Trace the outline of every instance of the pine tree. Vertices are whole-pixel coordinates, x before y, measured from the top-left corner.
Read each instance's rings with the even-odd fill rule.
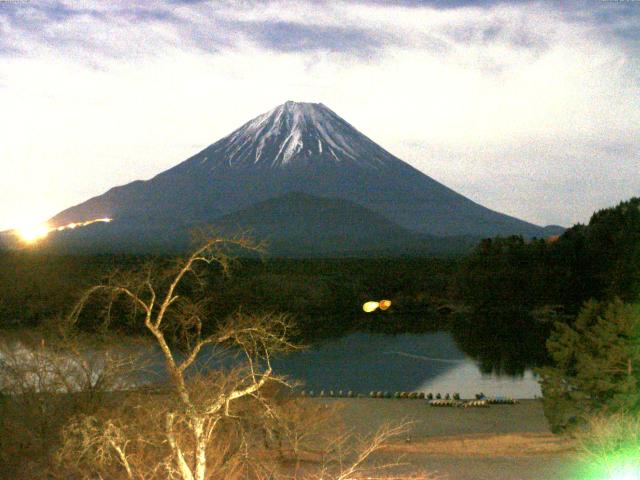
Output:
[[[539,368],[545,414],[554,432],[561,431],[584,422],[597,413],[637,412],[640,404],[640,306],[623,303],[619,298],[608,304],[604,304],[591,300],[585,304],[573,325],[558,322],[547,343],[547,348],[555,366]]]

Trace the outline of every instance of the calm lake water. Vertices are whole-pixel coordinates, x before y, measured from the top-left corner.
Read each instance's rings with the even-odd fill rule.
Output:
[[[276,373],[287,375],[304,382],[304,389],[317,391],[340,390],[367,393],[372,390],[429,392],[441,394],[459,392],[463,398],[473,398],[476,393],[482,392],[488,396],[498,395],[519,398],[533,398],[541,395],[539,383],[530,369],[526,369],[522,375],[512,376],[482,373],[478,363],[459,349],[451,334],[447,332],[390,335],[371,333],[353,333],[340,338],[324,341],[304,351],[299,351],[277,359],[273,363]]]
[[[480,340],[483,350],[478,354],[477,346],[470,345],[469,340],[445,331],[431,333],[386,334],[382,333],[354,333],[321,341],[306,349],[275,358],[273,364],[274,372],[304,382],[300,389],[319,391],[340,390],[367,394],[371,391],[399,391],[450,394],[457,392],[464,398],[473,398],[476,393],[482,392],[488,396],[508,396],[516,398],[533,398],[541,395],[539,384],[525,362],[513,352],[526,352],[525,344],[512,341],[507,343],[489,342],[483,337],[470,336]],[[131,344],[129,350],[149,349],[146,358],[150,363],[145,369],[133,374],[133,383],[159,382],[166,374],[162,355],[155,345],[138,346]],[[237,362],[228,350],[220,355],[214,355],[215,350],[204,348],[196,363],[196,371],[223,365],[229,367]],[[29,362],[33,356],[29,347],[20,347],[20,341],[9,341],[24,357],[24,362]],[[463,352],[458,345],[463,345],[475,354],[475,358]],[[100,359],[99,355],[89,354],[90,358]],[[519,372],[514,375],[495,372]],[[98,368],[101,360],[96,360]]]

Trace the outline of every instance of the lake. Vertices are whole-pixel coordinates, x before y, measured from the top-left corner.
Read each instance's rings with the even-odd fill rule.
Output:
[[[461,351],[451,334],[447,332],[436,333],[404,334],[353,333],[339,338],[323,341],[303,351],[298,351],[274,360],[273,364],[275,372],[303,381],[305,390],[321,391],[338,390],[366,393],[370,391],[412,391],[441,394],[459,392],[463,398],[473,398],[476,393],[482,392],[488,396],[508,396],[516,398],[533,398],[542,394],[536,378],[530,369],[525,369],[522,375],[508,375],[482,372],[479,363]]]
[[[469,343],[469,338],[444,331],[428,333],[413,333],[395,334],[358,332],[320,341],[307,348],[273,359],[274,372],[304,383],[298,389],[320,391],[341,390],[367,394],[371,391],[397,391],[451,394],[457,392],[464,398],[473,398],[479,391],[488,396],[507,396],[517,398],[534,398],[541,395],[539,383],[525,360],[514,355],[514,351],[527,352],[523,343],[509,342],[510,348],[496,341],[490,345],[482,337],[483,350],[478,354],[477,347]],[[127,346],[126,340],[121,346],[130,351],[150,350],[143,356],[151,363],[145,369],[133,374],[133,383],[158,382],[165,376],[164,361],[157,346],[147,343],[143,346],[132,344]],[[231,366],[237,362],[228,350],[220,356],[214,355],[214,348],[204,348],[194,368],[201,371],[220,365]],[[37,350],[32,350],[17,339],[8,341],[11,350],[18,352],[23,363],[35,362]],[[62,358],[65,368],[72,369],[78,361],[50,352],[39,361],[47,362],[48,355]],[[99,374],[102,356],[90,349],[86,353],[94,361]],[[467,348],[474,356],[463,352],[461,345]]]

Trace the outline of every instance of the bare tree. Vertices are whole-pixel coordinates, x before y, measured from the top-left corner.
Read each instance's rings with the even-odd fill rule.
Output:
[[[184,480],[204,480],[207,476],[207,448],[224,419],[233,418],[232,405],[242,399],[252,398],[262,402],[266,416],[270,414],[269,408],[260,393],[268,384],[275,383],[286,385],[285,379],[274,375],[271,364],[272,354],[296,348],[288,339],[291,326],[287,315],[248,315],[241,312],[231,317],[210,334],[204,334],[206,323],[202,298],[193,298],[180,291],[189,276],[201,282],[200,267],[217,264],[226,272],[231,264],[225,249],[229,247],[258,250],[258,246],[242,236],[232,239],[213,238],[206,241],[187,258],[179,262],[169,273],[155,271],[151,265],[136,272],[111,277],[108,282],[93,287],[86,291],[69,317],[75,322],[89,303],[97,294],[107,294],[111,303],[119,296],[126,298],[141,315],[141,321],[160,349],[176,401],[173,406],[164,412],[164,437],[170,453],[166,466],[171,475]],[[207,391],[203,393],[203,384],[189,379],[188,372],[206,347],[233,349],[244,357],[243,368],[237,369],[231,374],[221,375],[210,371],[206,384]],[[127,460],[123,445],[115,443],[121,437],[114,428],[107,428],[109,438],[105,442],[93,444],[110,445],[131,479],[134,474]],[[180,351],[171,343],[172,338],[180,343]],[[182,434],[185,429],[190,435]]]
[[[125,387],[131,368],[144,365],[135,350],[118,344],[106,337],[94,342],[82,335],[67,335],[63,329],[48,330],[44,327],[30,332],[23,331],[18,335],[7,335],[0,339],[0,391],[4,399],[0,403],[0,464],[4,464],[4,472],[10,475],[13,468],[27,477],[32,476],[28,470],[46,467],[50,462],[50,456],[58,444],[61,429],[67,420],[80,412],[88,413],[102,405],[108,393]]]

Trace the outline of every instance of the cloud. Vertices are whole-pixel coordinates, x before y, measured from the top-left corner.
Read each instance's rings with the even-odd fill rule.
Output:
[[[317,50],[350,54],[357,56],[369,56],[378,51],[386,44],[379,33],[352,27],[303,25],[293,22],[271,21],[261,22],[237,22],[234,26],[240,31],[244,32],[253,41],[267,50],[290,52],[300,52]]]
[[[505,4],[521,4],[532,3],[532,0],[398,0],[391,2],[384,0],[365,0],[363,3],[372,5],[399,6],[418,8],[423,8],[425,7],[450,10],[471,7],[475,7],[488,8]]]
[[[481,23],[477,25],[454,26],[432,34],[427,31],[416,36],[414,31],[408,38],[402,22],[393,22],[394,15],[384,21],[369,22],[367,10],[378,9],[386,12],[389,8],[358,3],[320,2],[322,13],[318,12],[313,2],[249,2],[240,4],[232,2],[178,2],[159,4],[112,2],[54,2],[4,2],[0,8],[3,29],[0,41],[0,52],[31,54],[57,54],[70,55],[93,64],[102,60],[133,58],[152,54],[167,48],[196,49],[202,52],[216,53],[223,49],[236,48],[245,41],[271,51],[325,51],[360,57],[369,57],[392,46],[417,47],[444,45],[448,42],[487,42],[507,31],[505,23]],[[540,43],[540,36],[535,37],[513,31],[509,33],[512,43],[530,47]],[[433,27],[433,21],[422,26]],[[404,21],[409,13],[405,7]],[[420,9],[428,14],[431,9]],[[382,22],[387,29],[380,29]]]
[[[617,42],[632,44],[640,37],[640,9],[625,2],[570,3],[571,7],[550,8],[533,1],[506,2],[497,0],[479,1],[400,1],[392,3],[372,0],[344,2],[282,0],[263,2],[232,2],[176,1],[161,3],[115,0],[111,2],[87,1],[80,4],[72,1],[42,2],[7,2],[0,4],[0,24],[3,34],[0,38],[0,55],[22,55],[56,54],[74,57],[91,65],[108,64],[110,60],[135,59],[156,55],[170,48],[214,54],[224,50],[240,48],[249,43],[272,52],[328,52],[363,59],[384,55],[391,48],[428,49],[446,54],[457,48],[500,44],[508,48],[542,54],[558,36],[551,27],[560,16],[567,21],[591,26],[601,34],[607,34]],[[500,70],[500,65],[486,67]]]
[[[16,203],[31,215],[45,218],[118,184],[155,175],[223,136],[253,116],[289,99],[323,102],[385,148],[435,178],[490,207],[536,222],[569,224],[586,220],[587,213],[640,191],[640,178],[633,173],[640,165],[640,57],[636,32],[640,31],[640,2],[623,6],[609,2],[444,2],[322,1],[170,2],[68,1],[0,3],[0,103],[6,113],[0,120],[3,137],[0,156],[9,165],[3,172],[6,182],[20,187],[0,193],[0,229],[11,225]]]

